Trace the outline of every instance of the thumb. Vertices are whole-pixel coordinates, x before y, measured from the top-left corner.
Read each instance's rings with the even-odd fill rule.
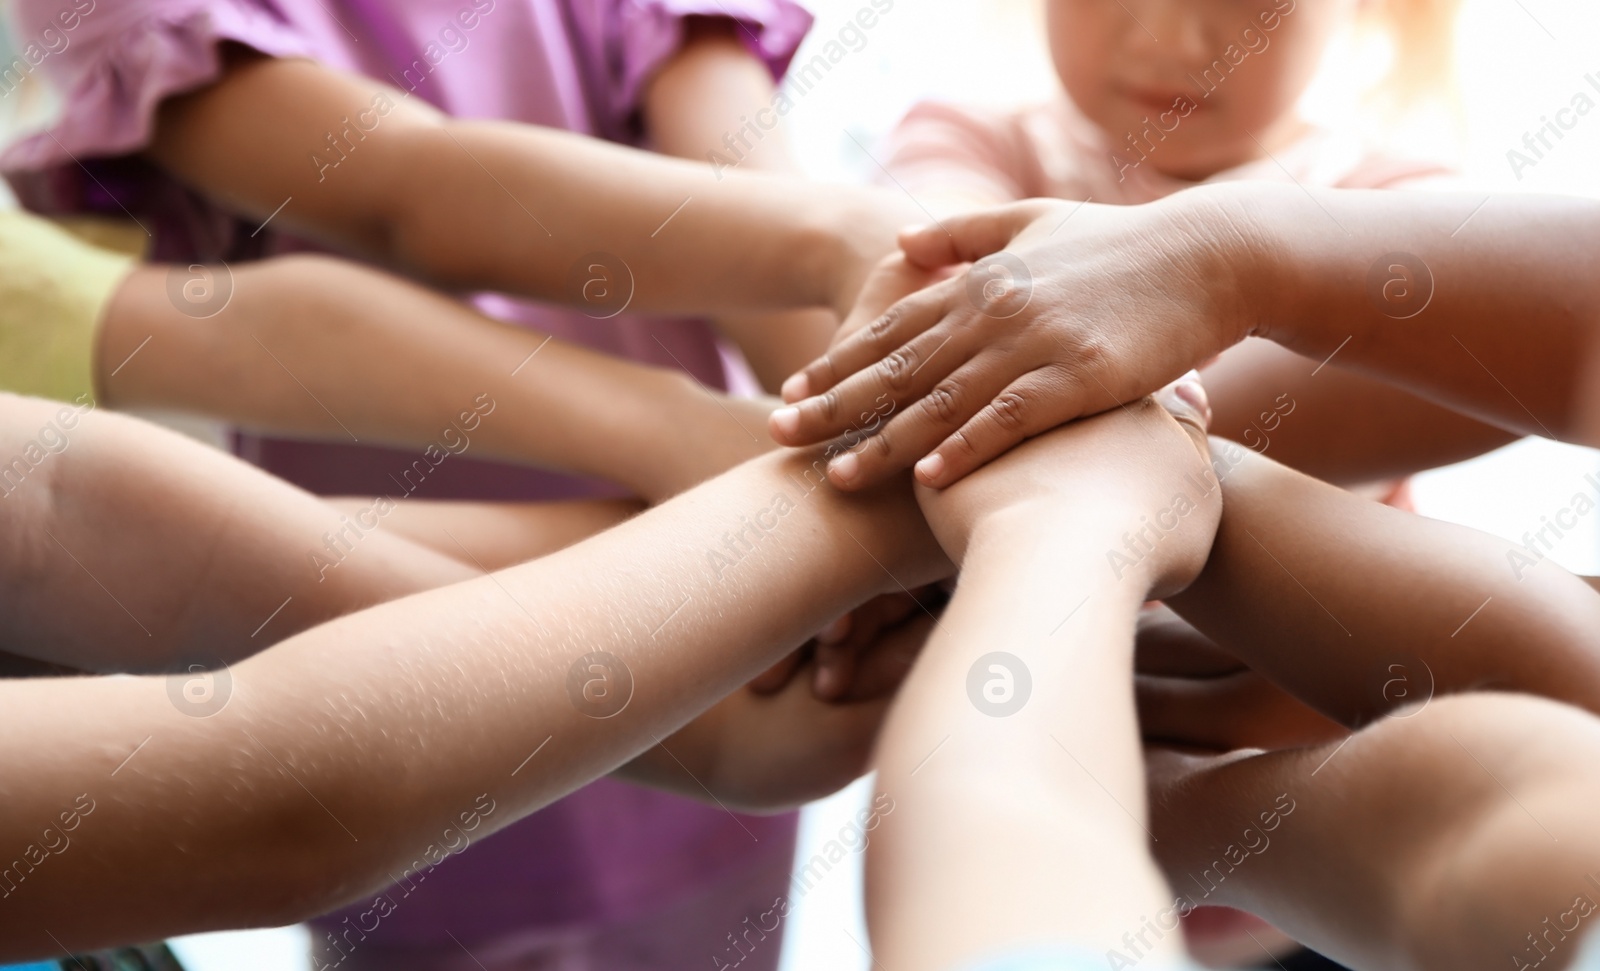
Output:
[[[1015,237],[1041,214],[1042,208],[1039,202],[1028,201],[995,208],[975,211],[945,218],[934,224],[904,229],[899,236],[899,245],[910,263],[926,269],[933,269],[959,263],[972,262],[1004,249]]]

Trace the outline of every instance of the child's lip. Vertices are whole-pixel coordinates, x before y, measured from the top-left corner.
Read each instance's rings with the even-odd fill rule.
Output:
[[[1170,110],[1187,102],[1198,107],[1198,103],[1186,93],[1176,89],[1167,89],[1128,87],[1123,87],[1120,92],[1125,98],[1146,108],[1165,111]]]

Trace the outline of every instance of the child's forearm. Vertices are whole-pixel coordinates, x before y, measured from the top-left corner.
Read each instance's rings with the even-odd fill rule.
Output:
[[[1195,585],[1169,602],[1185,618],[1258,671],[1329,716],[1347,724],[1360,724],[1428,691],[1441,693],[1487,687],[1539,694],[1600,711],[1600,661],[1592,647],[1592,633],[1600,623],[1600,600],[1582,581],[1508,543],[1477,532],[1384,507],[1296,473],[1240,447],[1214,440],[1215,464],[1223,472],[1224,514],[1210,561]]]
[[[518,124],[450,119],[384,85],[308,62],[239,56],[220,83],[164,104],[150,154],[157,162],[213,198],[264,220],[286,201],[272,224],[360,252],[452,287],[494,289],[573,303],[584,302],[583,280],[572,278],[582,258],[600,251],[620,261],[609,269],[630,282],[633,309],[688,312],[827,306],[845,310],[872,260],[892,247],[895,227],[907,219],[906,204],[886,193],[830,188],[662,158],[559,131]],[[359,132],[344,119],[365,120]]]
[[[372,531],[391,507],[370,502],[350,516],[223,453],[132,418],[36,399],[0,396],[0,515],[5,525],[0,550],[0,585],[12,592],[0,605],[5,650],[89,671],[160,671],[195,663],[233,662],[285,637],[355,609],[471,576],[473,569],[401,538]]]
[[[1168,903],[1160,877],[1144,851],[1144,783],[1131,685],[1133,624],[1147,589],[1133,577],[1119,582],[1105,565],[1104,550],[1117,541],[1104,516],[1063,514],[1056,522],[1019,521],[974,540],[963,561],[960,585],[884,727],[877,759],[879,786],[894,802],[894,812],[874,837],[868,857],[868,905],[876,955],[886,967],[954,968],[1000,949],[1039,944],[1110,947]],[[1179,954],[1175,935],[1162,947],[1168,956]],[[981,888],[1004,885],[1006,893],[990,895]]]
[[[798,174],[798,168],[789,151],[783,123],[773,109],[774,85],[765,65],[748,50],[731,20],[692,20],[682,50],[660,70],[645,92],[644,118],[653,148],[661,153],[711,165],[731,166],[740,170]],[[802,310],[771,314],[721,314],[715,321],[718,330],[737,344],[764,389],[776,393],[784,380],[826,349],[838,325],[838,316],[831,310]]]
[[[289,435],[383,444],[523,462],[617,481],[646,498],[660,499],[771,447],[758,407],[724,400],[680,373],[625,362],[526,330],[493,322],[460,303],[389,275],[327,257],[284,257],[233,269],[231,300],[212,317],[196,318],[175,305],[167,289],[168,267],[138,269],[121,287],[106,313],[98,349],[99,391],[115,407],[162,407],[198,411],[251,429]]]
[[[1153,846],[1182,905],[1227,904],[1255,912],[1332,959],[1353,967],[1415,971],[1489,971],[1509,967],[1527,970],[1552,953],[1561,968],[1577,952],[1577,926],[1600,902],[1600,848],[1587,815],[1597,791],[1592,772],[1574,770],[1600,759],[1600,721],[1567,706],[1523,696],[1477,694],[1438,700],[1404,718],[1385,719],[1342,742],[1224,761],[1159,786],[1152,807]],[[1170,764],[1184,757],[1156,752],[1152,765]]]
[[[162,679],[83,679],[0,685],[15,723],[5,776],[28,784],[7,790],[6,842],[22,846],[78,793],[89,792],[100,806],[78,840],[91,848],[48,860],[10,902],[2,937],[6,956],[50,951],[42,925],[73,948],[212,927],[300,919],[405,873],[432,845],[458,838],[470,812],[481,836],[627,761],[768,666],[827,622],[876,592],[927,583],[946,569],[909,494],[902,489],[848,502],[821,483],[807,456],[787,453],[758,459],[604,534],[542,560],[354,614],[307,632],[233,667],[230,703],[206,720],[179,713]],[[145,892],[130,903],[113,875],[138,872]],[[173,780],[182,777],[185,808],[173,809]]]
[[[1592,271],[1592,254],[1600,250],[1600,203],[1571,198],[1330,190],[1314,190],[1241,184],[1197,190],[1191,211],[1250,241],[1259,280],[1252,278],[1245,328],[1318,361],[1334,356],[1344,366],[1396,384],[1475,417],[1521,433],[1572,439],[1600,316],[1600,290]]]
[[[1204,376],[1213,411],[1212,432],[1314,477],[1342,485],[1370,482],[1462,461],[1515,440],[1515,435],[1411,394],[1405,390],[1338,367],[1338,357],[1327,367],[1265,341],[1251,340],[1224,353],[1220,360],[1205,369]]]

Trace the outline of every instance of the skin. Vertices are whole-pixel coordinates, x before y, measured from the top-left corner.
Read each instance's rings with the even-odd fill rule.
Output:
[[[1358,7],[1354,0],[1299,4],[1293,0],[1133,0],[1120,5],[1094,0],[1053,0],[1046,7],[1048,38],[1058,75],[1074,103],[1108,135],[1109,148],[1127,164],[1148,165],[1169,176],[1199,181],[1217,172],[1262,158],[1294,141],[1306,128],[1294,109],[1313,78],[1334,35]]]
[[[770,405],[711,392],[686,374],[623,361],[525,329],[498,323],[432,290],[347,261],[323,256],[290,256],[243,264],[231,270],[233,298],[215,315],[199,319],[181,311],[167,295],[168,266],[139,266],[119,288],[106,310],[95,353],[98,400],[112,408],[168,408],[203,414],[251,430],[322,440],[378,443],[421,450],[448,435],[452,448],[467,438],[474,454],[608,479],[651,501],[659,501],[773,446],[763,424]],[[482,394],[495,405],[491,415],[470,415]]]
[[[1519,566],[1511,553],[1518,547],[1482,533],[1382,506],[1282,467],[1239,446],[1217,442],[1214,447],[1227,506],[1206,571],[1171,606],[1234,657],[1339,723],[1353,727],[1368,723],[1410,700],[1403,685],[1451,694],[1487,687],[1548,697],[1600,713],[1600,656],[1589,633],[1600,626],[1600,598],[1583,580],[1549,564]],[[1295,631],[1296,652],[1283,650],[1284,631]]]
[[[1011,317],[987,316],[968,299],[962,275],[913,295],[849,335],[784,387],[793,407],[773,413],[771,432],[783,444],[801,444],[839,433],[849,415],[883,395],[900,409],[871,447],[836,459],[829,476],[842,488],[859,487],[915,462],[922,483],[944,487],[1018,442],[1060,423],[1132,400],[1250,336],[1263,337],[1316,362],[1338,356],[1344,367],[1509,432],[1583,442],[1596,441],[1583,384],[1590,376],[1600,290],[1588,269],[1589,255],[1600,249],[1600,205],[1580,200],[1392,193],[1239,184],[1197,187],[1148,206],[1118,208],[1037,201],[943,221],[944,230],[908,232],[901,240],[911,261],[926,268],[967,262],[1007,247],[1032,269],[1031,299]],[[1423,289],[1377,259],[1395,251],[1419,256],[1437,284],[1416,314],[1403,296]],[[1502,324],[1512,317],[1527,324],[1513,331]]]
[[[1200,570],[1221,508],[1219,489],[1200,494],[1207,464],[1199,411],[1169,397],[1181,423],[1149,401],[1044,435],[948,491],[918,495],[936,535],[963,572],[955,596],[895,704],[878,742],[879,785],[896,807],[867,850],[867,904],[876,961],[887,967],[956,968],[1017,947],[1075,945],[1101,951],[1170,895],[1145,849],[1145,786],[1131,682],[1134,620],[1145,598],[1181,587]],[[1032,675],[1033,695],[1010,718],[984,715],[967,698],[968,671],[981,656],[998,649],[1021,657]],[[1103,550],[1120,531],[1163,508],[1182,490],[1194,493],[1195,507],[1140,565],[1118,577],[1106,568]],[[1170,961],[1183,955],[1175,936],[1156,952]]]
[[[932,581],[949,570],[905,485],[849,501],[824,488],[815,456],[769,454],[586,541],[491,576],[384,531],[368,533],[320,584],[307,554],[338,521],[337,510],[217,452],[129,418],[96,413],[79,417],[69,447],[48,457],[6,501],[5,583],[27,594],[7,600],[9,647],[87,668],[167,670],[175,659],[234,657],[227,706],[202,719],[176,705],[165,676],[46,677],[0,683],[17,730],[8,736],[4,843],[24,849],[82,792],[98,807],[70,837],[81,849],[38,863],[6,898],[0,957],[19,958],[151,938],[203,929],[294,922],[386,885],[483,794],[496,806],[472,832],[475,839],[646,753],[789,651],[825,622],[874,595]],[[674,782],[665,759],[683,760],[679,785],[727,784],[734,802],[788,805],[840,785],[859,770],[873,712],[817,703],[800,681],[770,699],[743,698],[693,733],[629,768],[639,777]],[[636,687],[624,712],[603,720],[581,713],[568,696],[568,669],[597,649],[624,659]],[[765,519],[778,494],[793,508],[720,578],[706,558],[740,522],[735,509]],[[60,410],[56,404],[4,397],[5,433],[16,447]],[[282,641],[250,656],[251,630],[280,605],[269,626]],[[743,738],[817,746],[813,753],[742,749]],[[128,899],[114,875],[137,871],[147,892]],[[914,632],[907,632],[884,657],[902,671]],[[739,774],[767,757],[785,771],[749,780]],[[817,719],[764,729],[750,718]]]
[[[697,162],[709,161],[712,155],[737,161],[737,168],[794,175],[798,173],[783,127],[752,137],[749,120],[770,117],[775,87],[768,69],[746,47],[735,24],[723,18],[689,18],[683,50],[663,67],[648,87],[642,104],[645,124],[655,151]],[[840,321],[830,309],[771,314],[723,314],[714,320],[720,332],[740,348],[764,389],[775,393],[785,378],[825,350]],[[732,149],[726,136],[733,132]]]
[[[1498,540],[1368,503],[1232,446],[1239,463],[1223,476],[1224,511],[1208,564],[1190,588],[1166,601],[1211,637],[1160,613],[1147,618],[1138,704],[1146,740],[1185,747],[1149,753],[1155,854],[1177,890],[1205,903],[1244,907],[1347,966],[1378,969],[1493,968],[1523,955],[1530,964],[1541,957],[1524,936],[1544,932],[1543,918],[1571,910],[1598,849],[1581,818],[1600,781],[1577,767],[1600,738],[1599,656],[1591,637],[1600,601],[1586,582],[1545,564],[1515,581]],[[1483,608],[1465,625],[1452,615],[1463,600],[1481,600]],[[1264,817],[1281,797],[1294,807],[1280,826]],[[1570,942],[1546,966],[1565,967],[1576,951]]]
[[[848,308],[871,262],[892,245],[894,228],[909,219],[906,205],[885,192],[828,188],[738,170],[717,176],[708,165],[672,160],[563,132],[514,123],[452,119],[388,86],[307,61],[266,58],[235,48],[220,82],[162,103],[147,156],[213,201],[262,221],[287,199],[293,200],[272,219],[275,226],[451,289],[489,289],[580,304],[585,294],[569,284],[569,272],[586,255],[600,250],[620,258],[631,271],[635,310],[690,313],[809,307]],[[308,163],[307,146],[322,146],[354,111],[378,122],[335,169]]]
[[[1250,909],[1342,964],[1381,971],[1528,968],[1542,956],[1526,935],[1540,938],[1546,968],[1565,969],[1577,954],[1577,940],[1546,922],[1572,921],[1575,896],[1597,897],[1589,878],[1600,850],[1584,810],[1600,792],[1594,773],[1573,770],[1600,753],[1600,719],[1569,706],[1515,694],[1466,694],[1441,699],[1406,718],[1387,719],[1354,734],[1340,749],[1337,742],[1264,754],[1247,751],[1217,758],[1165,752],[1152,754],[1152,827],[1161,864],[1178,888],[1206,869],[1216,875],[1219,854],[1286,794],[1294,809],[1268,837],[1272,842],[1218,882],[1212,899]]]

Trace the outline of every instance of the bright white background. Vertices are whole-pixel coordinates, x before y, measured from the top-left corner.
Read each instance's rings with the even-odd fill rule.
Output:
[[[872,179],[877,168],[855,143],[872,147],[910,104],[924,96],[1000,104],[1047,96],[1055,82],[1038,36],[1035,0],[898,0],[858,52],[851,54],[801,100],[789,117],[793,143],[809,172],[822,179]],[[1600,194],[1600,111],[1585,120],[1519,183],[1513,181],[1505,153],[1582,88],[1586,72],[1600,74],[1600,9],[1590,0],[1467,0],[1459,35],[1461,87],[1465,108],[1465,169],[1488,189]],[[1525,442],[1463,466],[1422,476],[1415,486],[1424,512],[1517,539],[1587,489],[1583,473],[1600,471],[1594,452],[1540,442]],[[859,857],[847,861],[853,869],[836,868],[796,905],[788,924],[784,971],[866,971],[870,961],[855,941],[867,941],[860,915]],[[294,930],[191,938],[179,947],[197,971],[274,971],[302,967],[303,936]],[[864,782],[805,811],[798,858],[805,860],[839,833],[870,789]],[[1371,72],[1369,64],[1333,63],[1309,100],[1315,115],[1335,121],[1345,116],[1336,79]],[[1564,542],[1555,559],[1571,569],[1600,572],[1600,554],[1592,522]],[[811,0],[819,19],[811,45],[833,36],[867,0]],[[1402,133],[1411,144],[1434,146],[1450,134],[1426,129]]]

